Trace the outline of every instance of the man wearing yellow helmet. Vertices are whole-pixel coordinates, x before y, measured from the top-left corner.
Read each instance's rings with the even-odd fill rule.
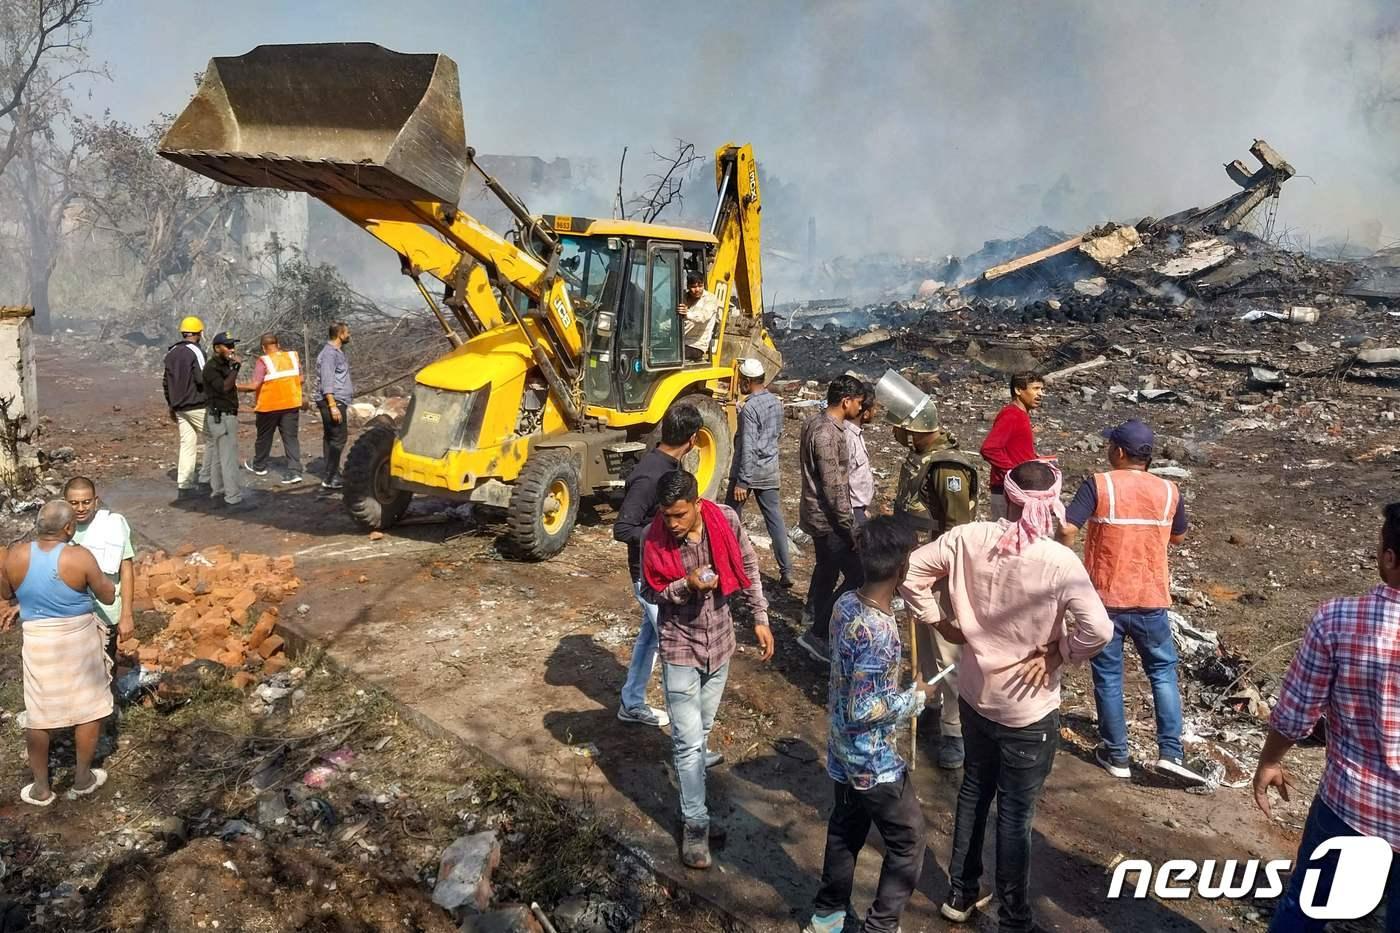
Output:
[[[208,486],[209,468],[207,456],[203,451],[207,402],[202,375],[206,359],[200,344],[204,327],[199,317],[187,316],[179,323],[181,340],[169,348],[164,360],[163,390],[171,418],[179,428],[179,451],[177,467],[177,499],[192,499],[199,493],[198,486]]]

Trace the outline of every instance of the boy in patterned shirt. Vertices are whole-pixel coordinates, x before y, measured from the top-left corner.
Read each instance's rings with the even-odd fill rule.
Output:
[[[924,707],[925,695],[916,688],[900,690],[901,640],[891,604],[909,566],[909,556],[918,543],[913,527],[891,516],[872,518],[863,530],[860,555],[865,581],[859,589],[840,596],[832,613],[830,651],[828,772],[834,784],[834,804],[829,820],[822,884],[804,933],[838,933],[846,923],[856,861],[872,824],[879,830],[885,851],[876,897],[860,929],[866,933],[893,933],[920,874],[924,850],[924,820],[905,765],[897,751],[898,728]]]

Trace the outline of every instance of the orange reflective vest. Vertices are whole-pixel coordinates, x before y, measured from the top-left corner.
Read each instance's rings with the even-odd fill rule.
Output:
[[[260,357],[264,370],[264,378],[257,391],[254,408],[255,412],[275,412],[298,409],[302,406],[302,371],[298,355],[291,351],[278,351]]]
[[[1168,608],[1172,605],[1167,557],[1173,519],[1180,499],[1180,491],[1173,482],[1142,470],[1116,470],[1094,475],[1097,503],[1095,513],[1088,519],[1084,556],[1086,569],[1105,606],[1111,609],[1147,609]]]

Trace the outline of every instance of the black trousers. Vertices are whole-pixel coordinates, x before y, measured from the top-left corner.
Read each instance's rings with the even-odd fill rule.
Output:
[[[301,455],[299,441],[299,408],[273,412],[255,412],[256,436],[252,466],[260,470],[265,468],[270,454],[275,434],[280,434],[287,462],[288,475],[297,475],[301,473]]]
[[[812,537],[816,563],[812,572],[806,602],[806,611],[811,615],[811,631],[825,641],[830,638],[830,620],[835,601],[844,593],[859,587],[865,580],[857,551],[839,535],[834,534]]]
[[[996,888],[1000,931],[1032,931],[1029,889],[1032,822],[1038,797],[1051,770],[1059,741],[1060,712],[1056,710],[1037,722],[1021,728],[1006,727],[984,717],[963,700],[959,700],[965,752],[964,776],[958,797],[949,877],[953,894],[977,895],[983,869],[982,854],[989,809],[995,798],[997,805],[996,844]]]
[[[821,888],[814,903],[814,914],[823,915],[846,909],[850,899],[856,862],[872,825],[879,831],[885,850],[875,899],[861,928],[864,933],[895,933],[901,914],[916,886],[921,870],[925,846],[925,822],[907,771],[899,781],[877,785],[869,790],[858,790],[847,784],[834,782],[834,804],[829,820]]]
[[[322,420],[324,457],[325,464],[323,478],[325,482],[330,482],[339,478],[341,473],[341,460],[348,438],[348,411],[346,403],[338,400],[335,402],[340,414],[340,422],[334,421],[330,414],[330,408],[323,397],[318,403],[318,409]]]

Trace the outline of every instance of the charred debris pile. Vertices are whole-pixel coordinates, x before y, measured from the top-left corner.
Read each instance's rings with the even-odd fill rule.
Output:
[[[1108,223],[1072,236],[1041,226],[1020,239],[991,241],[974,254],[935,261],[882,259],[880,264],[908,297],[856,308],[841,298],[798,303],[777,308],[772,320],[792,375],[819,378],[853,363],[882,361],[898,367],[918,365],[936,347],[948,348],[949,335],[968,331],[1066,328],[1098,331],[1105,325],[1161,324],[1172,329],[1209,333],[1228,321],[1243,327],[1260,322],[1314,323],[1320,319],[1400,314],[1400,249],[1385,250],[1361,261],[1329,261],[1288,249],[1241,227],[1256,212],[1267,231],[1282,187],[1295,170],[1264,141],[1256,140],[1250,150],[1261,165],[1252,171],[1237,160],[1224,168],[1241,190],[1212,205],[1130,223]]]

